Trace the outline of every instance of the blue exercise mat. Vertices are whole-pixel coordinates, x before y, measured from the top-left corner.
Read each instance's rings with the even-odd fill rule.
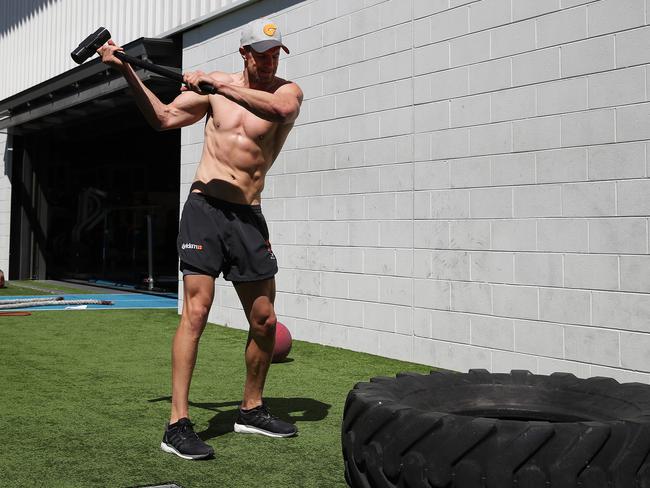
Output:
[[[114,294],[85,294],[81,295],[73,294],[57,295],[63,296],[65,300],[105,300],[112,301],[114,305],[52,305],[32,307],[17,308],[13,308],[6,310],[17,311],[59,310],[90,309],[177,309],[178,303],[176,298],[137,293],[118,293]],[[0,305],[5,301],[14,299],[41,298],[47,298],[56,299],[55,295],[43,296],[10,296],[0,297]],[[20,307],[19,303],[16,307]]]

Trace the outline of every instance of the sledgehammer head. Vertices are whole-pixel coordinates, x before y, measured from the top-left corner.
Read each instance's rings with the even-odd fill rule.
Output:
[[[95,51],[108,41],[111,36],[109,31],[105,27],[100,27],[99,29],[82,41],[76,49],[71,52],[71,57],[77,64],[81,64],[97,52]]]

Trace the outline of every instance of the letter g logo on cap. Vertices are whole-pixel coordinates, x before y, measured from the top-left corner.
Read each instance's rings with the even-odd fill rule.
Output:
[[[277,26],[274,24],[267,24],[263,26],[263,31],[267,36],[272,37],[275,33],[277,29]]]

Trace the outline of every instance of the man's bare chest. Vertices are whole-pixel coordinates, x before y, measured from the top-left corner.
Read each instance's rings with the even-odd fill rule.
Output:
[[[214,130],[220,133],[232,133],[255,140],[264,140],[275,133],[278,124],[265,120],[238,104],[223,97],[215,97],[216,101],[211,101],[211,113],[207,123],[212,125]]]

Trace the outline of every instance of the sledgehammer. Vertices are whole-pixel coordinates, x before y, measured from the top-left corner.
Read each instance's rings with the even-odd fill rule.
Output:
[[[81,64],[96,53],[97,49],[106,43],[111,37],[110,33],[105,27],[101,27],[81,42],[78,47],[71,52],[71,57],[77,64]],[[182,74],[147,61],[130,56],[121,51],[116,51],[113,55],[124,62],[142,68],[179,82],[184,83]],[[211,85],[206,83],[202,83],[199,88],[205,93],[215,94],[215,88]]]

